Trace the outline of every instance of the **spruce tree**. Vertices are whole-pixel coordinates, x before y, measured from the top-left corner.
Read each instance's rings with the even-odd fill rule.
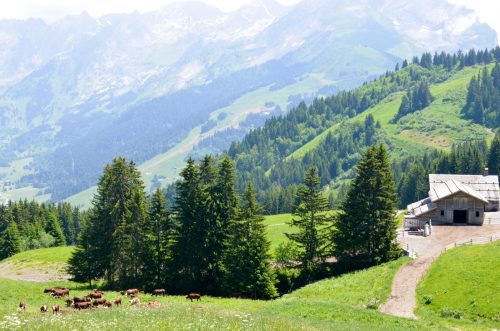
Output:
[[[240,205],[234,223],[231,227],[231,235],[229,239],[229,246],[225,255],[225,264],[224,287],[226,293],[231,294],[237,292],[241,293],[255,299],[270,299],[277,296],[277,292],[274,286],[275,278],[270,262],[271,258],[269,254],[269,250],[270,244],[266,237],[266,229],[263,223],[264,220],[261,209],[257,202],[253,187],[249,182],[241,200]]]
[[[10,214],[5,217],[5,222],[3,225],[4,229],[0,233],[0,260],[7,258],[20,252],[21,250],[21,245],[19,232],[17,227]]]
[[[157,286],[161,284],[165,281],[166,269],[170,256],[170,252],[171,228],[169,222],[169,216],[167,210],[166,200],[160,188],[157,188],[151,199],[149,214],[150,223],[148,229],[151,236],[150,246],[151,245],[149,258],[151,261],[148,274],[150,275],[148,282]]]
[[[296,199],[297,201],[293,214],[293,218],[290,225],[297,228],[297,233],[290,234],[286,234],[288,238],[297,244],[300,250],[299,255],[302,271],[309,277],[313,276],[313,273],[324,260],[328,238],[326,228],[331,219],[326,213],[328,206],[328,202],[320,188],[320,179],[316,168],[312,167],[306,172],[303,184],[298,190]]]
[[[489,151],[488,164],[489,170],[491,174],[500,175],[500,131],[497,131],[497,132],[493,140]]]
[[[55,246],[62,246],[66,245],[66,240],[60,223],[56,212],[54,208],[51,207],[46,211],[45,216],[47,225],[46,226],[45,231],[52,236],[55,240]]]
[[[395,218],[396,202],[395,186],[385,146],[381,145],[368,148],[356,167],[356,174],[339,213],[335,219],[333,238],[335,255],[341,263],[350,269],[369,266],[388,261],[399,256],[399,250],[395,244],[396,234],[396,222]]]

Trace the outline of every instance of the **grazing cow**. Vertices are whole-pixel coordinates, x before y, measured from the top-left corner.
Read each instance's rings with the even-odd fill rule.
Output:
[[[154,296],[164,296],[166,293],[165,289],[155,289],[152,294]]]
[[[112,308],[112,302],[106,301],[104,304],[104,306],[108,308]]]
[[[94,299],[98,299],[102,298],[102,294],[100,293],[91,293],[86,296],[86,297]]]
[[[141,291],[138,289],[130,289],[126,291],[123,291],[119,292],[123,295],[128,296],[136,295]]]
[[[66,306],[69,307],[72,305],[73,301],[74,300],[72,300],[68,298],[67,300],[66,298]]]
[[[42,313],[46,313],[48,310],[48,309],[47,305],[42,305],[40,309],[40,310]]]
[[[57,315],[60,311],[60,308],[59,304],[55,304],[53,305],[52,306],[52,313]]]
[[[102,295],[106,294],[104,293],[106,292],[99,290],[95,289],[94,288],[93,293],[98,293]]]
[[[157,301],[151,301],[153,302],[148,302],[148,304],[147,304],[149,308],[161,308],[161,303]]]
[[[95,299],[93,302],[93,306],[95,306],[104,305],[107,301],[106,299],[102,298],[97,298],[99,299]]]
[[[83,309],[88,309],[92,307],[92,302],[76,302],[73,304],[73,308],[80,310]]]
[[[44,291],[44,293],[51,293],[55,290],[57,289],[55,288],[45,288]]]
[[[120,297],[116,297],[113,302],[114,302],[115,305],[121,305],[122,301],[122,298]]]
[[[22,299],[19,304],[19,310],[25,311],[26,309],[26,304]]]
[[[53,293],[52,291],[52,296],[59,298],[65,296],[69,296],[69,289],[65,288],[61,288],[63,289],[54,289]]]
[[[131,299],[130,302],[131,305],[138,305],[140,303],[140,299],[137,297],[135,297]]]
[[[201,299],[201,295],[198,293],[191,293],[186,296],[186,299],[190,299],[191,301],[195,300],[200,301]]]
[[[90,298],[86,297],[76,297],[76,295],[73,299],[73,300],[75,303],[84,302],[90,302],[91,300]]]

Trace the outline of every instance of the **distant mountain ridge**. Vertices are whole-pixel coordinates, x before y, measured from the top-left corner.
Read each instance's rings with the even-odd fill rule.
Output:
[[[2,172],[4,180],[14,180],[21,186],[32,186],[58,200],[93,186],[103,166],[115,156],[122,155],[142,163],[177,146],[209,120],[217,122],[210,135],[223,128],[236,127],[249,113],[265,109],[266,101],[285,111],[294,95],[326,93],[356,86],[382,73],[404,58],[419,54],[424,50],[449,50],[492,47],[497,43],[496,33],[488,26],[480,23],[472,11],[440,1],[363,0],[355,3],[344,0],[305,0],[292,7],[285,7],[272,0],[261,0],[226,14],[214,7],[196,1],[173,3],[153,12],[107,15],[96,19],[85,13],[64,18],[50,25],[38,19],[0,21],[0,141],[8,142],[1,147],[0,164],[9,166]],[[150,171],[150,179],[155,175],[167,177],[175,166],[167,161],[160,167]],[[256,93],[251,105],[239,105],[238,101]],[[226,113],[219,121],[217,111]],[[25,164],[18,169],[12,162]]]

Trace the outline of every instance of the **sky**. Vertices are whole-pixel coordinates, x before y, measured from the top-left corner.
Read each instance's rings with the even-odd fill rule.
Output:
[[[49,21],[54,21],[68,14],[78,14],[86,10],[91,16],[98,17],[110,13],[127,13],[136,10],[143,12],[159,8],[169,2],[179,0],[72,0],[2,0],[0,3],[0,18],[18,18],[39,17]],[[465,6],[475,10],[479,15],[481,21],[487,23],[495,29],[500,36],[500,19],[498,15],[500,12],[500,1],[496,0],[449,0],[451,2]],[[217,6],[223,10],[228,11],[234,10],[244,4],[253,0],[202,0]],[[276,0],[285,5],[293,4],[301,0]]]

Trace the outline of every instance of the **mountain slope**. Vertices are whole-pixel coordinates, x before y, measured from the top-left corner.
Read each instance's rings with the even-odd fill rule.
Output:
[[[213,7],[195,2],[174,3],[154,12],[110,15],[95,19],[86,14],[66,18],[54,24],[47,24],[40,20],[0,22],[0,36],[9,36],[9,42],[2,43],[4,60],[0,71],[12,78],[0,86],[0,141],[4,142],[0,159],[4,181],[16,181],[17,187],[35,187],[39,193],[50,194],[53,200],[59,200],[94,185],[103,165],[119,154],[140,163],[155,163],[153,167],[146,165],[146,179],[152,186],[171,181],[174,173],[191,150],[182,147],[188,138],[191,147],[213,136],[219,143],[210,147],[210,151],[216,152],[228,147],[231,137],[240,137],[272,113],[285,110],[306,98],[334,93],[342,89],[353,88],[391,68],[402,59],[426,50],[446,50],[475,47],[493,47],[497,42],[494,30],[479,22],[473,12],[447,3],[427,0],[415,5],[412,1],[366,0],[353,4],[349,1],[304,1],[292,7],[283,7],[271,0],[255,2],[233,13],[224,13]],[[238,131],[228,139],[219,131],[232,128]],[[250,114],[260,117],[251,124],[240,125]],[[34,40],[28,38],[34,31],[45,37]],[[21,168],[14,167],[21,160],[28,164]],[[21,171],[29,174],[18,180],[17,176]],[[19,33],[10,34],[14,27]]]

